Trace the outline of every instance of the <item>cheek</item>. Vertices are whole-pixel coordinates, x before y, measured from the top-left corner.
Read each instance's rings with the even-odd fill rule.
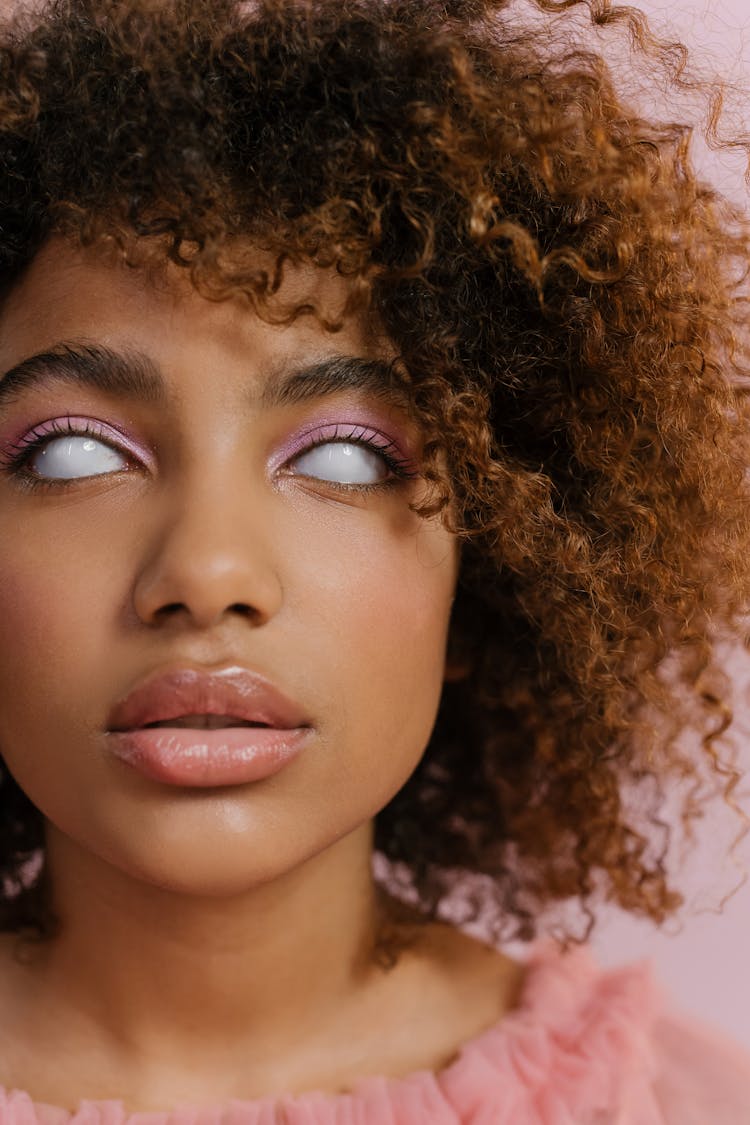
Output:
[[[75,621],[79,611],[81,621],[86,614],[85,597],[76,605],[75,591],[63,594],[61,571],[48,547],[37,555],[27,538],[21,551],[16,538],[12,553],[0,552],[0,728],[0,753],[18,783],[38,806],[53,795],[52,781],[48,775],[51,747],[59,750],[61,734],[66,731],[70,716],[62,704],[65,699],[76,701],[79,697],[73,678],[81,645],[87,639]]]
[[[79,691],[81,682],[95,693],[97,670],[101,671],[101,642],[96,635],[113,612],[117,581],[102,552],[91,551],[92,544],[69,538],[43,535],[4,539],[13,547],[0,553],[0,731],[21,723],[25,732],[37,724],[54,725],[59,719],[63,705],[68,716],[87,693]]]
[[[446,641],[457,568],[455,541],[443,530],[411,523],[408,535],[403,528],[392,528],[384,535],[382,523],[369,529],[366,525],[339,543],[336,557],[331,557],[327,537],[309,541],[306,553],[307,575],[317,575],[306,619],[316,618],[315,634],[322,639],[334,683],[342,685],[340,708],[345,719],[353,724],[366,719],[370,739],[387,739],[421,751],[430,734],[442,689]]]

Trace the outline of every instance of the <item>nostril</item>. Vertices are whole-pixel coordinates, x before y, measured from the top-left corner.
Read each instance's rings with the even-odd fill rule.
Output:
[[[184,603],[171,603],[160,607],[159,614],[166,617],[181,613],[189,613],[190,611]],[[238,613],[245,617],[251,617],[256,615],[258,611],[246,603],[233,603],[226,608],[228,612]]]
[[[177,613],[184,611],[185,607],[179,603],[172,603],[159,608],[158,615],[168,617],[173,616]]]

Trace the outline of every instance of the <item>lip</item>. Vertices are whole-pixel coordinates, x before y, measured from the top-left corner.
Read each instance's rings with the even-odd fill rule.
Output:
[[[264,677],[239,665],[212,671],[184,667],[152,675],[144,680],[114,706],[107,721],[108,729],[115,732],[129,730],[191,714],[228,715],[244,721],[260,723],[279,728],[291,729],[310,724],[301,708]]]
[[[113,754],[149,778],[174,785],[207,786],[238,784],[271,776],[296,757],[311,736],[312,728],[304,710],[262,675],[238,666],[211,671],[185,667],[150,675],[114,706],[107,720],[107,745]],[[228,726],[216,729],[181,727],[147,727],[154,722],[165,723],[190,714],[227,716],[240,721],[265,724],[257,727]]]

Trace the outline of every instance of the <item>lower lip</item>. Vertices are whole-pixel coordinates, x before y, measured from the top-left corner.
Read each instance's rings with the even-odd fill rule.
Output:
[[[108,733],[109,748],[113,754],[153,780],[177,786],[204,787],[240,784],[259,780],[272,776],[297,757],[311,734],[311,728],[305,727],[291,729],[238,727],[209,730],[174,727],[160,727]]]

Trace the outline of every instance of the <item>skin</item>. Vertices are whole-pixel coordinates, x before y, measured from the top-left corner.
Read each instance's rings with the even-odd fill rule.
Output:
[[[55,238],[42,248],[0,312],[0,372],[41,350],[72,340],[138,349],[160,366],[172,398],[167,409],[61,383],[26,391],[0,415],[0,437],[67,414],[99,419],[130,434],[150,454],[132,469],[79,478],[69,487],[27,490],[5,469],[0,469],[0,683],[0,745],[7,767],[45,817],[47,854],[62,935],[18,961],[10,934],[0,940],[2,1084],[28,1090],[36,1100],[73,1109],[81,1096],[122,1098],[129,1112],[319,1088],[334,1092],[368,1074],[400,1075],[445,1064],[463,1041],[497,1021],[519,992],[520,965],[445,925],[426,926],[388,974],[369,957],[376,927],[392,910],[370,874],[373,818],[412,773],[430,736],[445,675],[447,634],[458,569],[457,544],[438,518],[423,522],[408,507],[424,485],[419,479],[369,493],[335,491],[323,480],[268,466],[283,442],[319,417],[377,414],[419,448],[416,423],[358,390],[269,411],[260,409],[256,396],[267,374],[331,355],[389,357],[390,344],[360,316],[333,335],[308,315],[285,327],[266,324],[238,301],[211,302],[197,294],[174,266],[160,278],[116,264],[100,249],[81,250]],[[153,782],[108,754],[104,732],[111,706],[148,673],[180,664],[213,667],[237,664],[259,671],[305,708],[315,728],[307,749],[277,775],[251,784],[189,790]],[[310,299],[332,316],[344,305],[347,283],[335,275],[302,268],[288,271],[279,299]]]

